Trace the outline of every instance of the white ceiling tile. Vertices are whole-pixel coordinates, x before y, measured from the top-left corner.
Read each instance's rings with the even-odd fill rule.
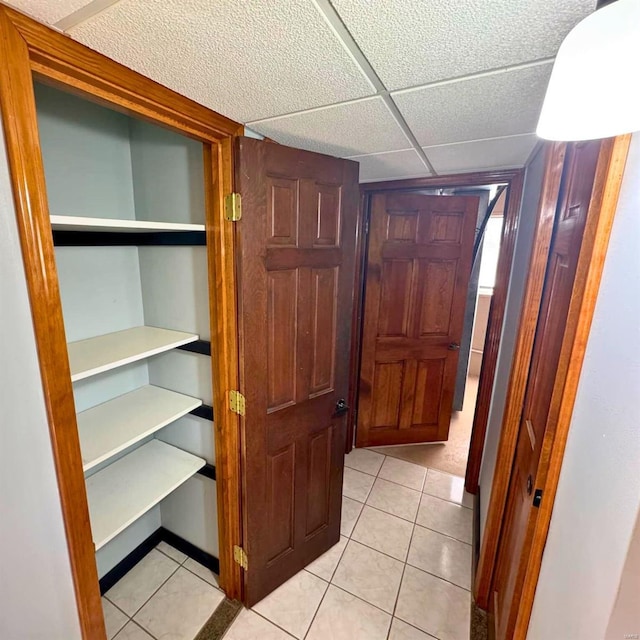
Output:
[[[34,17],[39,20],[48,24],[53,24],[84,6],[89,4],[92,0],[4,0],[10,5]]]
[[[282,117],[249,123],[250,127],[258,132],[279,142],[291,146],[341,157],[402,149],[406,149],[411,144],[380,96],[352,102]]]
[[[277,2],[218,0],[123,0],[70,30],[72,37],[139,72],[227,116],[243,122],[358,98],[375,93],[370,83],[314,4],[308,0],[291,0]]]
[[[595,9],[597,0],[333,0],[333,5],[384,83],[391,90],[413,86],[553,56],[567,33],[575,24]]]
[[[535,132],[540,109],[553,63],[545,64],[495,73],[459,81],[454,81],[412,90],[393,93],[392,97],[420,144],[426,146]]]
[[[399,151],[355,156],[349,158],[360,163],[360,182],[365,182],[429,176],[430,172],[418,154],[413,148]]]
[[[454,173],[485,170],[497,168],[515,168],[524,166],[532,151],[539,139],[535,134],[524,135],[465,142],[448,145],[444,145],[422,148],[435,169],[440,174]]]

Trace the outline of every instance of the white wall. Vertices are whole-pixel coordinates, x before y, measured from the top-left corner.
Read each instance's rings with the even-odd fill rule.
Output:
[[[540,149],[527,167],[526,171],[519,225],[515,247],[501,339],[495,376],[479,483],[481,495],[480,506],[480,525],[481,541],[484,532],[495,466],[498,444],[505,404],[506,396],[526,279],[537,214],[544,169],[545,153]]]
[[[552,638],[604,638],[615,601],[640,502],[640,349],[640,134],[636,134],[632,142],[581,376],[555,504],[540,574],[528,636],[529,640],[548,640]],[[628,633],[640,633],[640,629],[631,629]]]
[[[29,305],[5,153],[4,138],[0,127],[0,638],[8,640],[73,640],[80,637],[80,632],[52,454]]]
[[[636,634],[640,634],[640,609],[639,605],[640,589],[640,511],[639,511],[626,559],[616,600],[607,629],[605,640],[616,640]]]

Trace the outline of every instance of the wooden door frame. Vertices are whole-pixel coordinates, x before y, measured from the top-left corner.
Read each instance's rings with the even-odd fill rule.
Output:
[[[517,600],[518,611],[514,639],[523,640],[526,636],[555,498],[580,375],[599,287],[631,137],[627,135],[602,141],[569,309],[558,368],[563,374],[557,378],[552,397],[550,414],[554,425],[545,435],[535,486],[542,489],[543,496],[529,551],[522,592]],[[538,221],[526,286],[503,419],[488,514],[474,587],[475,602],[482,608],[488,607],[495,571],[508,489],[511,477],[517,437],[539,311],[564,159],[565,144],[557,143],[550,146],[547,158]]]
[[[104,640],[105,634],[76,419],[37,122],[33,86],[33,77],[130,115],[139,117],[204,142],[208,256],[215,425],[217,490],[219,514],[220,562],[222,586],[231,598],[242,596],[242,577],[239,566],[233,561],[233,544],[241,544],[240,435],[238,417],[228,410],[227,393],[238,386],[238,356],[234,240],[234,229],[224,218],[223,196],[233,190],[232,138],[243,133],[244,127],[176,93],[0,3],[0,104],[13,194],[57,480],[81,632],[84,640]]]
[[[508,286],[519,219],[525,169],[507,169],[383,182],[364,183],[360,185],[361,199],[357,244],[354,319],[352,327],[351,370],[351,381],[349,397],[349,405],[352,409],[348,422],[346,454],[353,448],[356,421],[357,391],[359,385],[364,293],[366,282],[366,263],[368,243],[368,223],[370,215],[372,198],[375,193],[406,192],[424,189],[484,186],[498,183],[507,185],[507,198],[495,286],[491,302],[476,403],[475,414],[484,417],[478,419],[480,425],[470,453],[470,462],[473,455],[477,460],[478,476],[487,422],[508,291]]]

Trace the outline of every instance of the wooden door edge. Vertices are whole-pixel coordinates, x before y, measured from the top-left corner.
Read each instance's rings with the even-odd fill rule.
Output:
[[[41,376],[81,634],[84,640],[106,640],[105,631],[83,473],[55,260],[33,94],[33,76],[130,114],[168,127],[214,145],[221,144],[218,156],[221,175],[205,177],[211,189],[232,188],[231,137],[243,131],[242,126],[152,81],[22,14],[0,3],[0,47],[3,63],[0,67],[0,106],[17,220]],[[218,455],[218,496],[222,495],[223,515],[219,520],[221,548],[220,559],[222,582],[230,597],[240,597],[242,585],[239,567],[233,561],[233,541],[238,539],[240,518],[239,467],[240,455],[237,417],[226,410],[227,388],[219,385],[213,396],[217,414],[216,443],[223,442]],[[207,222],[207,231],[221,255],[214,258],[210,291],[223,300],[224,326],[212,332],[212,349],[218,353],[225,352],[225,358],[216,357],[216,375],[223,376],[227,386],[237,382],[237,322],[235,311],[235,274],[233,232],[220,223],[224,220],[219,191],[214,201],[216,208],[215,219]]]
[[[474,581],[474,597],[479,607],[487,610],[494,568],[517,436],[520,417],[532,353],[535,330],[537,323],[561,180],[566,146],[562,143],[555,143],[547,146],[544,172],[538,206],[537,219],[519,322],[508,385],[489,503],[478,566]],[[477,451],[478,443],[473,443],[479,475],[482,450]]]
[[[525,640],[532,610],[546,542],[550,524],[583,363],[603,272],[609,240],[616,210],[631,138],[629,134],[604,141],[600,152],[588,216],[593,219],[583,239],[570,305],[567,324],[569,329],[562,344],[561,358],[568,363],[565,386],[554,388],[552,404],[559,407],[557,421],[551,437],[551,441],[544,449],[548,451],[535,485],[543,487],[543,498],[536,521],[524,578],[522,595],[517,604],[518,609],[513,640]]]
[[[506,306],[521,207],[524,183],[524,171],[510,181],[508,188],[506,209],[496,275],[496,281],[490,305],[479,380],[465,478],[465,489],[472,494],[477,493],[480,472],[490,408]]]
[[[348,402],[350,409],[347,419],[347,436],[345,448],[346,455],[354,448],[358,407],[358,392],[359,382],[363,308],[365,279],[366,236],[367,222],[369,211],[369,197],[364,191],[360,190],[360,202],[356,225],[356,245],[353,306],[350,353],[350,374]]]
[[[207,220],[207,254],[209,273],[209,292],[212,356],[211,361],[214,397],[214,425],[220,573],[220,585],[229,598],[241,600],[243,596],[243,579],[241,567],[234,560],[234,546],[242,546],[242,504],[240,416],[230,411],[228,397],[230,390],[239,390],[239,362],[237,294],[235,271],[235,223],[225,220],[224,196],[234,190],[234,139],[228,138],[213,146],[205,145],[205,167],[213,168],[214,173],[205,175],[206,193],[212,205],[205,208],[213,217]]]

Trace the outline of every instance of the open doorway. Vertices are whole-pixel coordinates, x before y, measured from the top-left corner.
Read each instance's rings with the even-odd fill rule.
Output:
[[[354,338],[354,377],[356,381],[352,402],[356,410],[351,422],[354,432],[349,440],[356,447],[375,447],[379,453],[458,476],[465,476],[471,435],[476,407],[490,401],[500,328],[502,324],[519,206],[522,176],[519,170],[362,185],[365,227],[361,247],[361,276],[358,333]],[[424,375],[407,380],[412,373],[411,365],[398,366],[399,336],[389,336],[395,352],[385,359],[397,362],[382,368],[381,377],[387,376],[384,386],[375,382],[362,366],[371,368],[367,332],[371,335],[371,308],[380,313],[380,268],[372,258],[372,230],[375,236],[375,207],[380,207],[380,195],[386,195],[387,209],[397,209],[401,201],[397,196],[435,196],[453,201],[460,198],[474,199],[471,226],[474,239],[472,245],[459,249],[469,251],[468,262],[458,264],[453,284],[458,290],[455,294],[446,281],[436,282],[431,291],[440,302],[438,309],[416,310],[416,299],[403,303],[402,298],[411,298],[411,288],[426,282],[427,270],[415,269],[413,284],[402,286],[401,282],[394,283],[394,312],[398,320],[402,308],[410,323],[421,324],[420,328],[413,327],[413,341],[407,343],[412,357],[419,362],[412,366]],[[439,369],[429,365],[429,357],[417,355],[416,337],[425,334],[425,319],[430,314],[436,319],[433,328],[439,339],[434,342],[446,348],[453,357],[448,377],[446,363]],[[458,298],[458,306],[442,304],[443,290]],[[440,264],[448,260],[439,246],[433,261]],[[428,351],[431,357],[444,363],[445,351],[437,355],[431,346]],[[451,321],[451,328],[437,321],[437,314]],[[397,259],[404,260],[397,249],[386,246],[385,253],[398,251]],[[407,417],[406,402],[412,403],[412,417]],[[445,415],[446,428],[436,424]],[[389,378],[394,369],[399,370],[395,380]],[[483,367],[489,372],[481,380],[480,373]],[[389,220],[381,225],[388,229]],[[369,397],[378,394],[373,403]],[[399,406],[396,414],[393,402]]]

